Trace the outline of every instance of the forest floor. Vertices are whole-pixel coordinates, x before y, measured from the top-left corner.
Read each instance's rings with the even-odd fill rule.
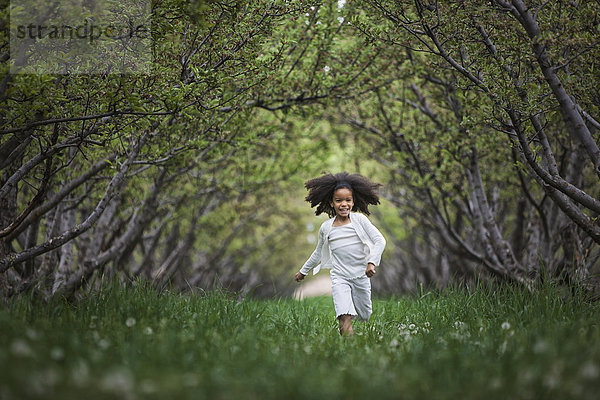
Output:
[[[549,287],[532,294],[511,288],[450,289],[440,292],[424,292],[419,296],[375,299],[373,316],[368,323],[355,323],[355,336],[346,338],[339,337],[330,297],[266,300],[244,299],[218,292],[191,294],[160,293],[143,286],[125,288],[115,284],[85,295],[77,301],[56,300],[45,304],[29,298],[14,299],[0,307],[0,399],[321,399],[363,398],[386,399],[596,399],[600,389],[600,304],[585,300],[584,296]]]

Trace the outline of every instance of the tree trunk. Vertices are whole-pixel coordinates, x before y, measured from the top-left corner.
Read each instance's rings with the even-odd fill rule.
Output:
[[[71,268],[73,250],[74,246],[73,240],[60,247],[60,259],[54,277],[51,292],[53,295],[58,288],[66,279]],[[62,222],[62,231],[66,230],[75,225],[76,221],[76,214],[75,209],[71,208],[65,212]]]
[[[532,42],[533,50],[541,70],[556,99],[560,105],[559,109],[562,115],[570,134],[578,141],[582,143],[587,153],[589,158],[593,163],[596,174],[600,177],[600,151],[585,122],[578,110],[579,108],[567,91],[556,73],[556,70],[550,59],[546,49],[546,44],[543,39],[538,25],[528,6],[522,0],[512,0],[511,2],[514,7],[510,10],[525,30]]]
[[[478,164],[478,157],[476,148],[473,146],[471,154],[471,163],[468,170],[469,181],[473,195],[475,207],[481,215],[482,223],[484,230],[482,240],[488,240],[494,255],[502,267],[506,277],[514,280],[524,285],[529,289],[532,289],[532,284],[527,277],[523,268],[517,261],[508,243],[504,240],[500,231],[494,219],[493,213],[488,204],[487,197],[484,190]]]
[[[16,264],[53,250],[72,240],[91,228],[97,221],[104,211],[107,205],[111,200],[121,189],[126,179],[126,174],[132,161],[134,160],[145,141],[147,135],[143,135],[133,147],[126,161],[107,186],[104,195],[97,204],[95,208],[85,220],[71,229],[63,233],[48,240],[44,243],[33,248],[27,249],[17,254],[0,259],[0,272],[3,272]]]
[[[0,229],[7,227],[13,222],[16,217],[17,209],[17,191],[16,187],[8,192],[6,196],[0,198]],[[5,271],[0,271],[0,298],[6,297],[13,293],[14,288],[9,283],[8,277]],[[7,257],[12,253],[12,247],[10,241],[5,238],[0,238],[0,259]],[[12,176],[18,167],[18,165],[0,173],[0,186],[4,186],[8,177]]]

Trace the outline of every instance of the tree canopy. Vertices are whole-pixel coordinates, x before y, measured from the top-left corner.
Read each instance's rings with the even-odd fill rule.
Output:
[[[215,1],[153,0],[148,18],[152,40],[151,70],[117,74],[100,68],[94,73],[18,73],[28,55],[9,55],[9,25],[4,23],[0,91],[0,289],[5,297],[31,289],[44,296],[69,296],[105,277],[148,280],[160,287],[222,287],[261,295],[288,294],[293,288],[291,278],[312,249],[311,237],[319,223],[304,200],[303,182],[325,171],[361,172],[384,184],[385,203],[373,215],[390,243],[383,260],[379,289],[395,293],[413,289],[416,283],[445,286],[455,279],[493,276],[533,290],[540,277],[595,287],[600,252],[599,199],[600,155],[598,148],[600,7],[596,2],[452,1]],[[2,20],[21,10],[5,3]]]

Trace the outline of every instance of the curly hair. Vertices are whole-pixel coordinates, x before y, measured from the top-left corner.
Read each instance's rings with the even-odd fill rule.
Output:
[[[371,215],[368,209],[368,205],[376,205],[380,203],[377,191],[382,185],[378,183],[374,183],[367,178],[359,174],[350,174],[346,172],[334,174],[326,174],[310,180],[305,183],[305,187],[309,192],[305,199],[313,207],[317,206],[315,214],[319,215],[324,212],[331,217],[335,216],[335,211],[331,204],[335,190],[345,187],[351,190],[353,195],[354,205],[351,211],[360,211],[367,215]]]

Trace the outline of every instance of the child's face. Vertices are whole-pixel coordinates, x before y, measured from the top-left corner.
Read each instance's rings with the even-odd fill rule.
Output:
[[[353,197],[351,189],[345,188],[339,188],[334,192],[332,200],[330,204],[334,209],[337,216],[343,218],[347,218],[354,205]]]

